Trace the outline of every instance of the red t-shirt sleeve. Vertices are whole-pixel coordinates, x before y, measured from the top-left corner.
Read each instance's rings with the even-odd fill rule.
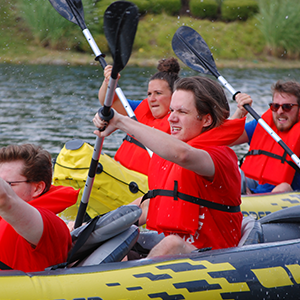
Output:
[[[48,210],[40,209],[39,210],[43,219],[43,224],[44,228],[42,237],[33,252],[39,252],[41,256],[45,255],[48,262],[48,266],[64,262],[67,258],[68,253],[71,248],[72,243],[71,236],[69,230],[64,221],[57,216],[52,212]]]
[[[2,242],[6,241],[7,245],[1,249],[1,260],[14,269],[26,272],[42,271],[47,267],[61,263],[66,261],[68,253],[72,244],[70,232],[65,223],[51,211],[43,209],[38,209],[43,219],[43,233],[41,239],[35,248],[27,241],[24,238],[17,234],[11,226],[7,224],[8,227],[5,236],[1,241]]]

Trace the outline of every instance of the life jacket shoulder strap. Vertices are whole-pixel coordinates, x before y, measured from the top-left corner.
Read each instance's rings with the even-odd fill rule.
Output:
[[[134,138],[128,135],[126,135],[123,140],[123,141],[127,141],[134,144],[143,149],[146,150],[145,146]]]
[[[286,163],[290,166],[297,172],[300,174],[300,170],[298,166],[293,162],[286,159],[287,155],[287,153],[285,150],[282,156],[275,154],[264,150],[260,150],[254,149],[249,151],[242,157],[242,158],[240,161],[240,167],[242,166],[244,159],[248,156],[264,155],[272,158],[277,159],[281,161],[281,163]]]
[[[160,196],[173,197],[174,201],[178,201],[178,199],[179,199],[196,204],[212,209],[213,209],[225,212],[233,213],[240,212],[240,206],[231,206],[217,203],[205,200],[204,199],[188,195],[177,191],[178,185],[177,181],[175,181],[174,184],[174,190],[170,190],[160,189],[149,190],[143,197],[141,203],[145,201],[145,200],[149,198],[153,198],[157,196]]]

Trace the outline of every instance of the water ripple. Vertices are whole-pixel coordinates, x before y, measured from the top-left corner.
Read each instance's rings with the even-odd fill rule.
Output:
[[[61,66],[19,66],[4,64],[0,64],[0,146],[5,146],[9,144],[26,142],[40,144],[55,157],[67,141],[74,138],[82,139],[94,145],[95,137],[93,133],[94,127],[92,123],[92,119],[99,106],[97,94],[103,80],[103,72],[101,68],[96,66],[83,66],[79,67]],[[267,110],[267,105],[271,100],[271,85],[279,79],[299,79],[300,69],[287,70],[223,69],[220,72],[236,90],[249,93],[254,100],[253,108],[260,114]],[[126,67],[122,73],[119,83],[125,95],[130,99],[140,100],[146,98],[148,79],[157,70],[153,68]],[[112,156],[121,143],[125,134],[118,130],[112,135],[104,140],[103,151]],[[196,75],[194,71],[183,69],[181,73],[183,77]],[[234,148],[239,155],[246,151],[247,146],[239,146]],[[230,99],[231,112],[235,111],[236,103]],[[229,100],[231,95],[226,92]],[[253,118],[249,116],[249,120]]]

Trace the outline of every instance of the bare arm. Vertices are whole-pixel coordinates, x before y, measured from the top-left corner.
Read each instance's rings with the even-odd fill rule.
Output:
[[[139,219],[139,226],[141,226],[145,224],[146,222],[148,212],[149,204],[149,199],[147,199],[141,204],[142,197],[139,197],[130,204],[134,204],[140,206],[142,210],[142,213]]]
[[[237,104],[237,108],[235,112],[232,116],[231,119],[243,118],[244,117],[248,114],[248,112],[244,107],[245,104],[250,104],[248,105],[252,106],[253,101],[251,97],[247,94],[243,93],[238,93],[235,97]]]
[[[41,216],[38,210],[21,199],[15,193],[11,188],[4,180],[0,178],[0,216],[12,226],[16,231],[19,234],[30,243],[36,246],[40,240],[42,236],[43,232],[43,221]]]
[[[102,84],[99,90],[98,94],[98,98],[101,105],[104,105],[107,89],[109,81],[111,75],[112,67],[111,65],[107,65],[104,70],[104,79]],[[118,112],[124,115],[127,115],[126,111],[118,97],[116,93],[115,92],[113,101],[113,105],[112,107]],[[120,74],[118,74],[118,78],[120,78]]]
[[[237,108],[235,112],[232,116],[231,119],[233,119],[242,118],[246,116],[248,112],[247,111],[243,106],[248,103],[251,107],[253,101],[251,97],[247,94],[243,93],[236,94]],[[232,144],[229,146],[237,145],[250,142],[249,141],[248,136],[245,130],[244,130],[243,134]]]
[[[210,180],[212,180],[215,172],[214,164],[210,156],[206,151],[192,147],[186,143],[179,140],[166,133],[137,122],[129,118],[116,113],[115,112],[115,117],[110,121],[108,126],[103,132],[95,131],[95,133],[100,137],[107,136],[117,128],[133,136],[145,146],[161,157],[167,160],[175,163],[198,174],[208,178]],[[104,122],[99,117],[97,113],[94,119],[95,126],[99,128],[103,128]]]

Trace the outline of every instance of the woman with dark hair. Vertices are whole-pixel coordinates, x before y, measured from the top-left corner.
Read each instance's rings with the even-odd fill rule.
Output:
[[[149,79],[148,87],[147,98],[142,101],[137,101],[127,100],[135,113],[138,121],[148,126],[156,128],[165,132],[170,133],[167,119],[174,83],[179,77],[180,66],[176,58],[169,58],[160,60],[157,67],[158,71]],[[131,136],[126,135],[122,144],[116,153],[114,158],[127,168],[147,175],[150,158],[149,154],[143,145]],[[105,78],[99,92],[99,102],[103,105],[108,84],[111,73],[112,66],[108,65],[104,71]],[[121,114],[126,115],[126,112],[121,102],[115,94],[113,105],[112,107]]]
[[[239,206],[241,202],[240,193],[240,175],[236,156],[233,150],[227,147],[243,133],[244,119],[228,120],[229,108],[225,94],[221,86],[213,80],[203,77],[197,77],[183,78],[176,81],[170,107],[170,113],[168,119],[170,126],[170,135],[136,122],[117,113],[109,123],[102,121],[97,113],[94,119],[95,126],[99,128],[107,127],[103,132],[95,131],[97,135],[103,137],[108,135],[116,129],[120,129],[130,134],[154,152],[149,168],[148,179],[150,191],[141,199],[137,199],[134,203],[142,207],[143,212],[139,220],[140,225],[146,223],[148,228],[165,234],[165,238],[151,250],[149,257],[170,254],[188,253],[199,248],[209,247],[215,249],[237,246],[240,239],[242,215]]]

